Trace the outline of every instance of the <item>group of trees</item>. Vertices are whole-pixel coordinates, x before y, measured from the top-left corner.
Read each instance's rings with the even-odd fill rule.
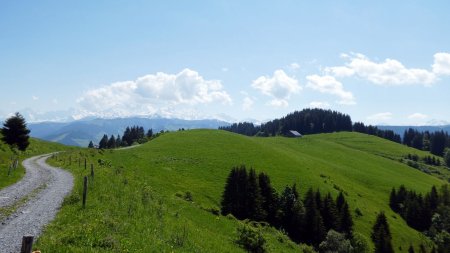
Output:
[[[310,188],[303,199],[299,194],[296,185],[286,186],[282,193],[278,194],[276,190],[272,187],[269,176],[263,172],[257,175],[254,169],[247,170],[245,166],[231,168],[232,169],[227,179],[221,203],[222,207],[221,211],[223,215],[231,214],[238,219],[247,219],[255,221],[264,221],[279,229],[283,229],[294,242],[301,243],[306,243],[317,247],[326,237],[327,231],[332,230],[342,233],[349,239],[352,235],[353,220],[349,210],[349,206],[342,192],[335,200],[329,193],[324,196],[318,191],[314,191]]]
[[[450,148],[450,138],[447,132],[442,131],[438,131],[430,133],[429,131],[421,132],[410,128],[407,130],[405,130],[403,137],[403,144],[421,150],[429,151],[433,154],[439,156],[443,156],[444,154],[445,148]]]
[[[245,135],[252,136],[256,135],[263,136],[269,136],[284,135],[290,130],[295,130],[303,134],[327,133],[341,131],[352,131],[352,122],[350,116],[336,111],[317,109],[304,109],[304,110],[291,113],[280,119],[276,119],[265,123],[260,126],[256,126],[252,123],[245,122],[232,124],[231,126],[220,127],[219,129],[225,130]]]
[[[229,126],[225,126],[219,127],[219,130],[224,130],[232,132],[237,133],[248,136],[254,136],[258,134],[260,132],[261,128],[260,126],[256,126],[252,123],[248,122],[241,122],[237,123],[234,123]]]
[[[105,134],[100,141],[97,148],[104,149],[111,149],[121,147],[132,146],[135,142],[140,144],[146,142],[148,139],[153,137],[153,130],[149,129],[146,134],[142,126],[134,126],[130,127],[127,127],[122,137],[118,134],[116,138],[113,134],[109,137]],[[88,147],[93,149],[94,145],[91,140]]]
[[[320,109],[315,109],[305,109],[301,111],[295,111],[280,119],[273,120],[261,125],[261,131],[263,135],[274,136],[279,134],[283,135],[290,130],[295,130],[303,134],[325,133],[343,131],[352,131],[352,122],[350,116],[336,111]]]
[[[439,166],[441,165],[441,163],[440,159],[435,157],[436,156],[431,156],[429,155],[421,158],[416,154],[409,154],[404,158],[408,158],[406,159],[416,162],[422,161],[426,164],[428,165]]]
[[[438,246],[438,252],[447,252],[441,249],[450,249],[450,189],[448,184],[441,186],[439,192],[435,186],[433,186],[430,191],[423,196],[423,195],[411,190],[407,190],[402,184],[397,191],[394,187],[390,195],[390,200],[389,204],[392,210],[400,215],[407,223],[411,227],[422,232],[426,232],[436,243]]]
[[[401,143],[401,136],[398,134],[391,130],[383,130],[379,129],[375,126],[369,125],[366,126],[364,123],[360,122],[355,122],[353,125],[353,131],[356,132],[365,133],[365,134],[377,136],[394,142]]]

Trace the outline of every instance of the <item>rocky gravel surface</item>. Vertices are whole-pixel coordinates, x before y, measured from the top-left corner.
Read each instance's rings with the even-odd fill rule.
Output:
[[[19,207],[12,215],[3,219],[0,225],[0,252],[19,252],[23,235],[33,235],[36,239],[42,231],[43,227],[47,224],[54,218],[60,207],[65,196],[70,193],[73,187],[73,176],[67,171],[47,165],[46,160],[50,155],[31,157],[22,163],[26,170],[26,174],[21,181],[0,191],[0,208],[14,206],[16,202],[28,197],[28,201]]]

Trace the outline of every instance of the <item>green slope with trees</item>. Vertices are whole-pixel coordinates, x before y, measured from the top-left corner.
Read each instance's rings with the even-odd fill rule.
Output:
[[[432,185],[441,186],[445,181],[409,166],[402,160],[409,154],[416,154],[422,157],[430,154],[370,135],[347,132],[311,135],[295,139],[279,137],[264,138],[243,136],[228,132],[213,130],[192,130],[164,134],[141,146],[127,150],[104,150],[86,149],[61,154],[49,161],[55,165],[67,167],[75,175],[76,181],[74,192],[65,201],[57,218],[46,230],[36,247],[45,251],[56,250],[82,252],[88,250],[95,252],[109,251],[180,252],[244,252],[235,242],[240,222],[229,216],[220,216],[221,200],[226,180],[231,168],[241,165],[253,168],[270,176],[272,185],[279,192],[296,182],[300,195],[304,196],[309,188],[318,189],[324,194],[330,192],[334,199],[342,190],[349,205],[353,218],[355,232],[364,236],[372,247],[371,237],[372,229],[378,214],[384,212],[389,223],[393,246],[396,252],[407,252],[408,246],[413,245],[418,248],[421,243],[430,248],[429,241],[420,233],[407,226],[406,222],[389,208],[389,195],[392,188],[402,185],[419,193],[428,192]],[[268,252],[300,252],[299,248],[278,231],[269,227],[261,227],[260,231],[266,241],[266,247]],[[91,162],[94,166],[94,178],[90,177],[86,209],[81,209],[82,177],[91,174],[89,169]],[[67,158],[87,158],[87,169],[73,162],[68,166]]]

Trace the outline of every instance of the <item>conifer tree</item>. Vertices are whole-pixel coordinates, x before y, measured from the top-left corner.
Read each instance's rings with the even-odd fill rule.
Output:
[[[244,207],[243,208],[244,202],[244,196],[240,195],[247,190],[242,188],[247,186],[242,184],[242,177],[243,177],[242,173],[246,173],[245,168],[239,167],[233,167],[228,176],[226,182],[224,192],[223,192],[221,205],[222,207],[221,211],[223,215],[232,214],[239,219],[245,219],[244,215],[242,214]]]
[[[375,249],[375,253],[394,253],[391,241],[392,240],[390,231],[386,216],[385,216],[384,212],[380,212],[377,217],[377,218],[373,227],[373,230],[371,236],[373,243],[374,241]]]
[[[446,166],[450,168],[450,148],[446,148],[444,152],[444,162]],[[440,161],[438,160],[437,160],[438,162]]]
[[[111,149],[116,148],[116,140],[114,136],[115,135],[111,135],[107,143],[107,148]]]
[[[150,138],[153,136],[153,129],[148,129],[147,133],[147,137]]]
[[[339,229],[340,225],[340,218],[336,206],[335,202],[330,193],[329,193],[324,197],[321,210],[321,214],[323,219],[324,225],[327,231],[331,229],[335,230],[336,231]]]
[[[245,219],[249,217],[247,206],[247,190],[248,176],[246,168],[244,165],[243,165],[238,168],[237,178],[238,180],[238,187],[237,204],[238,208],[237,212],[235,216],[239,219]]]
[[[116,146],[119,147],[123,146],[122,141],[122,140],[119,134],[118,134],[116,138]]]
[[[398,212],[398,211],[397,194],[395,188],[392,188],[390,195],[389,204],[392,210],[396,212]]]
[[[307,244],[311,244],[317,247],[320,243],[326,237],[326,232],[324,227],[322,218],[319,211],[317,207],[316,200],[314,192],[312,188],[310,188],[307,193],[305,197],[304,203],[305,207],[304,228],[305,229],[304,240]]]
[[[108,137],[105,133],[104,135],[100,141],[99,144],[99,149],[103,149],[107,148],[108,138]]]
[[[351,237],[352,233],[352,229],[353,223],[351,215],[348,204],[347,202],[344,202],[344,206],[343,204],[341,211],[340,209],[340,226],[339,231],[346,234],[349,237]]]
[[[336,206],[339,212],[341,210],[343,205],[344,205],[345,201],[345,198],[342,192],[343,191],[341,191],[336,199]]]
[[[94,145],[92,141],[90,141],[88,145],[88,148],[94,148]]]
[[[261,191],[262,199],[262,207],[267,214],[266,218],[267,222],[273,226],[278,227],[279,225],[278,218],[279,202],[279,198],[276,190],[272,187],[269,176],[265,173],[261,172],[258,177],[259,186]]]
[[[12,149],[16,148],[21,151],[25,151],[29,145],[29,135],[30,131],[27,127],[25,120],[20,113],[16,112],[15,115],[9,118],[4,122],[3,126],[0,130],[2,137],[1,136],[2,141],[9,145]]]
[[[265,220],[266,216],[266,212],[262,207],[263,200],[261,195],[261,191],[258,182],[257,176],[255,171],[252,167],[249,172],[248,177],[246,197],[246,202],[248,218],[252,220],[259,221]]]
[[[292,187],[286,186],[283,192],[280,197],[280,203],[281,215],[280,220],[281,226],[288,234],[291,239],[296,242],[300,243],[302,239],[303,229],[302,223],[304,215],[304,207],[302,201],[298,198],[298,194],[295,183]]]

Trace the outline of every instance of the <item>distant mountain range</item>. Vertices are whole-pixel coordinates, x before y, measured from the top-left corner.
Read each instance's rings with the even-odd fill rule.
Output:
[[[181,129],[179,128],[192,129],[204,128],[211,129],[216,129],[220,126],[225,126],[230,124],[226,122],[214,119],[196,120],[168,119],[169,118],[148,118],[132,117],[128,118],[101,119],[103,118],[86,119],[69,122],[51,122],[29,123],[28,126],[31,131],[30,136],[49,141],[58,142],[66,145],[79,146],[87,146],[90,140],[97,144],[104,134],[117,136],[118,134],[122,135],[126,127],[135,125],[144,127],[145,131],[151,128],[154,132],[158,132],[162,130],[167,130],[171,131]]]
[[[427,131],[432,132],[444,130],[442,131],[450,133],[450,125],[434,126],[394,126],[380,125],[382,126],[377,126],[379,129],[384,130],[391,130],[403,137],[404,131],[410,128],[415,129],[422,132]]]

